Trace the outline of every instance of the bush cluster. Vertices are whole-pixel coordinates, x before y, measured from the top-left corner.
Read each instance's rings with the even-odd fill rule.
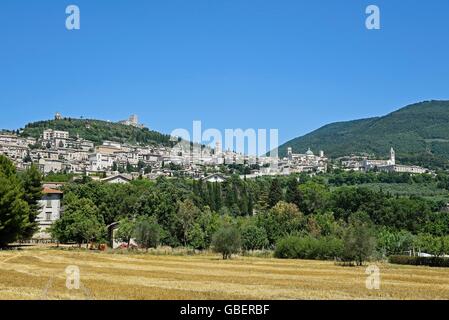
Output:
[[[342,240],[332,237],[324,237],[316,238],[309,236],[300,237],[296,236],[288,236],[278,241],[275,251],[275,257],[286,259],[321,259],[326,260],[333,259],[342,255],[343,248],[343,244]]]
[[[389,257],[389,262],[394,264],[409,265],[420,266],[443,267],[449,267],[449,258],[441,257],[421,257],[411,256],[395,255]]]

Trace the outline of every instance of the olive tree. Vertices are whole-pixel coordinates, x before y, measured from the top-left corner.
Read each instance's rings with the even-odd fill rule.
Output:
[[[214,252],[221,253],[224,260],[231,258],[232,254],[238,253],[241,248],[241,236],[239,231],[236,227],[230,226],[225,226],[215,233],[212,240],[212,247]]]

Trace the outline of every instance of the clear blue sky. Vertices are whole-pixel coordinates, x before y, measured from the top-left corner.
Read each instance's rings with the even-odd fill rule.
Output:
[[[279,128],[281,143],[331,122],[385,114],[407,104],[423,100],[449,98],[449,0],[393,0],[380,1],[348,0],[140,0],[75,0],[71,1],[49,0],[0,0],[0,128],[18,128],[31,121],[49,119],[57,110],[66,116],[120,120],[135,112],[150,128],[168,133],[177,128],[191,128],[193,120],[201,120],[205,128]],[[70,4],[79,5],[81,12],[81,31],[65,30],[65,7]],[[380,6],[382,30],[370,31],[365,28],[365,9],[370,3]]]

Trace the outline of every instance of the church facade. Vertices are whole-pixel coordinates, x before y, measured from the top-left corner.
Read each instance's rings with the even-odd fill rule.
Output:
[[[416,166],[402,165],[396,164],[395,150],[392,147],[390,150],[390,158],[387,160],[376,160],[364,159],[361,164],[361,168],[365,171],[376,170],[383,172],[393,172],[406,173],[421,174],[430,172],[430,170],[422,167]]]

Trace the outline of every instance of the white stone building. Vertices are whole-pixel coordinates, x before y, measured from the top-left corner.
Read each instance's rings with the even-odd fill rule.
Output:
[[[51,236],[48,230],[51,226],[56,220],[60,219],[61,215],[61,210],[62,208],[61,203],[64,192],[46,187],[43,190],[43,196],[40,202],[41,206],[41,210],[37,218],[39,229],[37,233],[33,237],[34,240],[51,240]]]
[[[395,150],[392,147],[390,150],[390,159],[386,160],[372,160],[366,159],[362,161],[361,166],[364,171],[375,170],[386,172],[395,172],[404,173],[421,174],[429,172],[431,170],[421,167],[417,166],[403,165],[396,164]]]
[[[43,131],[43,139],[46,140],[50,140],[58,138],[59,139],[69,139],[69,132],[65,131],[61,131],[49,129]]]
[[[118,174],[113,176],[111,176],[100,180],[102,181],[102,182],[114,184],[126,184],[132,181],[132,178],[126,175],[122,174]]]
[[[98,153],[94,153],[94,154],[89,155],[89,170],[93,172],[106,171],[112,168],[115,159],[116,158],[112,156],[107,154]]]
[[[63,171],[65,167],[63,161],[58,160],[41,158],[38,162],[38,165],[39,169],[42,173],[47,174],[51,172],[57,173]]]
[[[319,155],[315,155],[310,148],[303,154],[294,154],[292,148],[288,148],[287,153],[287,157],[280,162],[280,166],[284,167],[288,172],[292,173],[316,171],[317,172],[326,172],[327,168],[328,158],[324,155],[324,151],[319,151]]]

